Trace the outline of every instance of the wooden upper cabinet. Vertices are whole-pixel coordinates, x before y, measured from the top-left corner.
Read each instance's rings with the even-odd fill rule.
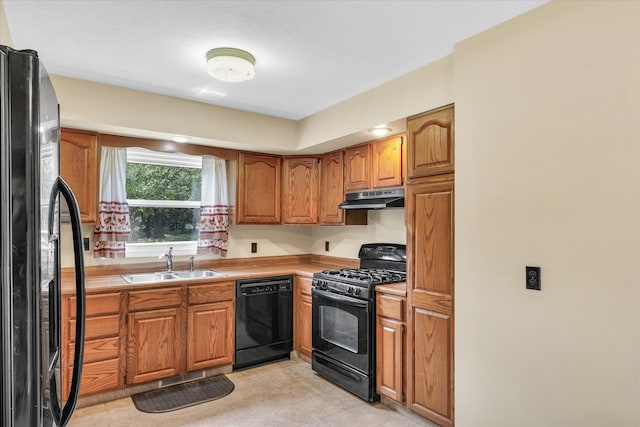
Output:
[[[401,186],[403,184],[402,167],[402,148],[403,136],[400,135],[371,143],[372,161],[372,184],[373,188],[377,188]]]
[[[98,191],[98,134],[66,129],[62,129],[60,139],[60,175],[69,185],[76,196],[80,213],[80,218],[83,223],[92,223],[96,222]]]
[[[329,225],[334,224],[338,225],[344,223],[344,210],[337,206],[344,201],[344,155],[342,151],[338,151],[322,156],[320,165],[321,189],[319,196],[320,223]]]
[[[238,160],[237,214],[237,223],[252,224],[267,224],[280,223],[281,217],[281,157],[246,153],[240,153]]]
[[[285,158],[283,169],[283,192],[282,196],[283,224],[316,224],[318,221],[318,183],[319,169],[318,165],[319,159],[316,157],[297,157],[293,158]]]
[[[344,187],[345,191],[351,191],[367,189],[371,187],[371,169],[370,165],[371,161],[371,146],[368,144],[348,148],[345,152],[345,178]]]
[[[424,113],[408,118],[407,125],[407,175],[409,179],[454,172],[454,105],[443,108]]]

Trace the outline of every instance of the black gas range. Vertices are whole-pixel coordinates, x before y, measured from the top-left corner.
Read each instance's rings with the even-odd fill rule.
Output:
[[[377,285],[406,281],[406,246],[398,244],[366,244],[361,246],[359,253],[360,268],[326,270],[313,274],[312,303],[312,370],[368,401],[374,401],[380,399],[375,390],[375,289]]]

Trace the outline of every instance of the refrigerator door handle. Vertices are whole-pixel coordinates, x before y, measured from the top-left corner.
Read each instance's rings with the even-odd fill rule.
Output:
[[[55,417],[59,415],[61,419],[56,421],[59,426],[64,427],[69,421],[75,409],[79,395],[84,351],[85,313],[85,277],[80,215],[76,199],[70,187],[62,178],[58,177],[54,184],[51,201],[51,212],[53,212],[55,200],[59,192],[64,198],[69,208],[70,219],[72,228],[75,268],[76,296],[76,320],[74,362],[69,396],[60,414],[59,409],[53,411]],[[49,227],[50,235],[53,231],[53,214],[49,219]],[[54,399],[53,405],[58,405],[57,399]]]

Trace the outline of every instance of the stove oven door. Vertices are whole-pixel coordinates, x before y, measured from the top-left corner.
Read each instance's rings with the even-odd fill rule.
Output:
[[[314,352],[318,352],[359,371],[366,375],[372,374],[373,367],[372,358],[373,339],[372,302],[360,300],[343,295],[312,288],[312,343]]]

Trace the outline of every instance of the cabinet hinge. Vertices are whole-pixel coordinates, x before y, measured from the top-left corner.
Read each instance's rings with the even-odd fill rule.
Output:
[[[404,393],[403,393],[401,397],[401,402],[404,403],[406,402],[406,397]]]
[[[403,322],[403,324],[401,324],[401,329],[403,333],[406,332],[406,326]]]

